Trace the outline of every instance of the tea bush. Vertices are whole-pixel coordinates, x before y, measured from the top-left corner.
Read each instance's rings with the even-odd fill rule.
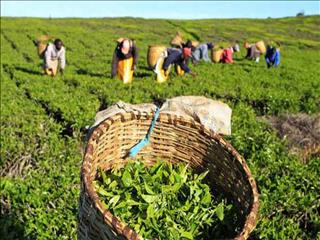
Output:
[[[306,165],[301,164],[297,158],[288,153],[285,140],[280,139],[263,123],[258,121],[257,117],[269,114],[276,115],[301,112],[311,114],[319,113],[320,105],[319,56],[320,44],[319,15],[299,18],[267,19],[175,20],[151,20],[128,18],[98,19],[69,19],[1,18],[1,139],[0,184],[1,198],[0,239],[76,239],[81,159],[84,149],[84,138],[87,126],[93,124],[95,113],[120,100],[132,103],[152,102],[154,98],[169,98],[182,95],[199,95],[224,101],[233,109],[232,124],[232,136],[226,137],[245,158],[257,182],[260,194],[259,222],[251,237],[255,239],[319,239],[320,220],[319,215],[319,192],[320,158],[314,155]],[[243,59],[245,53],[243,49],[235,57],[235,64],[229,65],[201,63],[191,67],[198,75],[195,79],[189,76],[179,77],[173,73],[166,83],[156,84],[154,73],[148,69],[146,59],[148,46],[155,44],[168,44],[177,31],[182,32],[185,37],[202,42],[210,41],[227,46],[236,40],[240,41],[277,40],[281,42],[281,66],[276,69],[267,69],[263,57],[258,64]],[[66,45],[67,63],[65,75],[53,78],[42,75],[41,61],[31,40],[45,33],[61,38]],[[140,52],[138,67],[132,84],[127,86],[116,80],[110,78],[112,56],[116,39],[124,36],[136,39]]]

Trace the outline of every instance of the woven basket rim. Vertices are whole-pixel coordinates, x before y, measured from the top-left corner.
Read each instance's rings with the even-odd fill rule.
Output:
[[[148,45],[148,48],[157,47],[163,47],[167,48],[167,46],[163,44],[156,44],[152,45]]]
[[[113,123],[116,118],[120,117],[125,119],[129,117],[130,120],[138,119],[135,117],[143,115],[147,117],[147,119],[152,119],[154,112],[133,112],[119,113],[105,119],[95,127],[88,141],[81,170],[81,179],[89,196],[93,201],[95,206],[103,215],[104,223],[109,225],[117,234],[125,236],[128,239],[133,240],[144,239],[128,226],[122,222],[103,206],[97,194],[93,188],[93,179],[88,175],[91,164],[93,151],[94,151],[92,143],[93,139],[98,142],[103,132],[103,127],[108,129],[108,127]],[[251,188],[253,196],[253,202],[249,213],[247,214],[245,222],[241,232],[234,238],[237,240],[247,239],[249,235],[253,230],[257,223],[259,203],[259,195],[256,183],[244,158],[237,152],[233,146],[219,135],[191,118],[186,118],[170,113],[160,113],[157,122],[161,121],[164,116],[171,118],[174,125],[179,124],[189,124],[199,129],[207,136],[220,143],[222,147],[234,157],[242,166]],[[111,120],[111,124],[105,123]]]

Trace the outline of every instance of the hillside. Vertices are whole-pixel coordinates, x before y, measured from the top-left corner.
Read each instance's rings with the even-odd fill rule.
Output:
[[[227,138],[246,160],[257,182],[260,193],[260,219],[251,239],[315,239],[320,237],[319,196],[320,155],[312,155],[306,164],[301,163],[297,156],[289,154],[288,141],[282,139],[265,123],[257,119],[271,115],[277,117],[286,114],[304,113],[313,116],[320,113],[320,16],[274,19],[174,20],[150,20],[130,18],[76,19],[1,18],[1,137],[0,184],[1,196],[0,239],[76,239],[80,175],[86,127],[93,124],[95,113],[120,100],[132,103],[152,102],[155,97],[167,98],[183,95],[201,95],[226,102],[233,109],[232,124],[232,136]],[[169,46],[169,42],[178,30],[186,37],[201,42],[211,41],[217,45],[227,46],[236,40],[241,42],[241,52],[235,55],[235,64],[229,65],[201,63],[190,68],[199,75],[195,78],[188,76],[180,77],[173,74],[167,83],[156,84],[154,72],[148,70],[146,58],[149,45],[162,44]],[[123,36],[135,39],[140,50],[140,56],[136,75],[132,84],[127,86],[110,78],[112,56],[116,39]],[[67,65],[65,75],[53,78],[41,74],[41,61],[31,40],[45,33],[63,39],[67,52]],[[245,52],[242,45],[245,40],[251,42],[261,40],[278,40],[281,44],[281,66],[277,69],[267,69],[263,58],[259,64],[243,59]]]

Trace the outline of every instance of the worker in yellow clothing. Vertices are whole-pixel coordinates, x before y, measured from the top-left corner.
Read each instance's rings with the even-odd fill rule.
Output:
[[[128,83],[131,82],[133,77],[133,73],[136,69],[136,67],[138,59],[138,49],[134,41],[130,39],[124,38],[120,38],[122,39],[118,39],[118,42],[113,55],[112,64],[112,70],[111,74],[114,79],[117,75],[124,83]]]

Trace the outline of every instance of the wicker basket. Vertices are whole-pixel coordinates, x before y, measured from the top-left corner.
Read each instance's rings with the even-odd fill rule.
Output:
[[[181,47],[183,42],[183,38],[181,33],[179,32],[177,32],[175,36],[171,41],[171,43],[170,41],[171,46],[177,47]]]
[[[38,55],[40,58],[44,58],[45,52],[47,48],[47,43],[40,42],[39,44],[38,42],[37,51]]]
[[[192,47],[196,48],[197,47],[201,44],[197,41],[192,41]]]
[[[44,55],[48,44],[51,39],[52,39],[54,38],[48,35],[43,35],[37,38],[38,45],[37,46],[37,51],[38,55],[40,58],[44,58]]]
[[[221,55],[223,54],[223,49],[212,49],[211,54],[212,62],[217,63],[219,63],[221,59]]]
[[[266,53],[266,47],[263,41],[260,41],[256,43],[256,46],[261,53],[264,54]]]
[[[150,138],[150,143],[139,152],[138,157],[143,155],[143,160],[146,165],[153,165],[156,161],[157,157],[173,163],[183,162],[188,163],[196,171],[202,172],[209,168],[208,181],[211,186],[234,203],[239,211],[240,226],[242,226],[241,232],[235,239],[247,239],[250,233],[256,225],[259,202],[256,184],[245,161],[233,147],[218,135],[192,120],[161,112]],[[127,239],[134,240],[143,239],[136,232],[127,226],[103,207],[99,198],[93,187],[93,181],[96,177],[98,168],[109,170],[116,166],[123,166],[127,161],[126,157],[128,150],[144,137],[148,130],[154,114],[145,112],[131,112],[123,114],[117,114],[105,120],[95,128],[89,139],[83,162],[81,173],[81,184],[80,205],[78,223],[78,239]]]
[[[158,45],[152,45],[154,46],[149,46],[148,50],[147,59],[148,64],[149,68],[153,69],[155,66],[160,56],[160,54],[166,50],[166,46]]]

